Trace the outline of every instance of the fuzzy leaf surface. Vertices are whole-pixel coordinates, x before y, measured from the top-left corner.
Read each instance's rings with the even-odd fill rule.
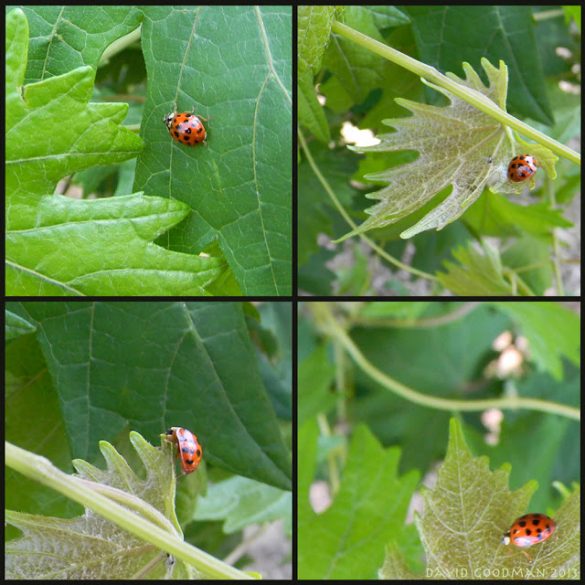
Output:
[[[194,578],[194,572],[179,561],[168,574],[164,560],[165,556],[158,549],[87,508],[83,515],[69,519],[11,512],[7,512],[7,521],[24,532],[22,537],[8,542],[6,546],[6,575],[8,579],[51,579],[64,580],[109,579],[130,579],[160,557],[147,573],[149,577],[161,579],[172,574]],[[131,440],[146,470],[146,479],[141,479],[122,456],[109,443],[102,441],[99,446],[108,466],[104,471],[80,459],[74,462],[79,477],[120,491],[120,496],[115,498],[116,503],[127,506],[132,513],[153,509],[143,517],[150,520],[155,513],[168,521],[166,525],[170,532],[169,538],[180,538],[174,509],[175,481],[171,451],[158,449],[149,444],[137,433],[131,433]]]
[[[468,448],[459,422],[454,418],[450,424],[449,446],[445,460],[439,471],[437,484],[431,489],[424,491],[424,512],[415,521],[426,552],[427,564],[427,577],[440,580],[453,578],[455,574],[477,579],[502,579],[504,574],[517,579],[525,579],[542,571],[546,578],[553,579],[560,573],[577,578],[580,560],[579,511],[579,490],[575,490],[565,501],[555,518],[558,528],[549,539],[531,549],[531,563],[516,547],[508,548],[501,543],[502,536],[518,517],[528,512],[529,501],[538,485],[532,480],[513,493],[509,488],[510,465],[505,465],[495,471],[490,471],[487,457],[474,457]]]
[[[487,186],[496,191],[518,193],[525,185],[509,183],[506,175],[507,165],[516,153],[503,125],[474,106],[438,86],[425,81],[427,85],[445,95],[450,102],[446,107],[437,107],[399,98],[395,102],[412,112],[413,116],[383,120],[384,124],[395,129],[394,133],[379,135],[380,144],[368,147],[352,147],[357,152],[377,152],[407,150],[418,152],[418,158],[410,163],[366,176],[369,180],[388,183],[386,187],[366,197],[380,201],[366,212],[371,216],[347,237],[397,222],[425,205],[441,192],[449,192],[446,197],[413,226],[403,231],[400,236],[406,239],[426,230],[441,229],[461,216],[469,206],[477,200]],[[478,74],[466,62],[463,66],[466,76],[464,80],[448,73],[450,79],[480,94],[505,109],[508,84],[507,66],[502,62],[498,70],[483,58],[482,63],[490,84],[485,86]],[[552,159],[543,151],[541,158],[546,161],[547,170],[552,172]],[[530,153],[536,154],[535,146]]]

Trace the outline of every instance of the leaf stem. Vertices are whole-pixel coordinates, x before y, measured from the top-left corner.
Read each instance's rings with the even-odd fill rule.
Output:
[[[357,226],[343,207],[339,201],[335,193],[325,178],[320,171],[312,155],[301,130],[298,128],[298,133],[299,143],[309,165],[334,205],[346,222],[351,226],[352,230],[356,230]],[[403,263],[390,255],[365,235],[358,233],[359,237],[381,256],[391,264],[402,270],[423,278],[434,281],[438,281],[437,277],[409,266]]]
[[[100,484],[69,475],[57,468],[46,458],[6,442],[5,449],[6,464],[26,477],[58,492],[77,502],[137,537],[169,553],[194,567],[210,579],[252,579],[249,575],[222,562],[206,552],[181,541],[177,535],[148,520],[144,515],[136,513],[134,509],[123,506],[100,492]]]
[[[423,78],[449,91],[453,94],[496,119],[501,123],[514,129],[519,133],[530,138],[547,147],[559,155],[575,163],[580,165],[580,154],[568,147],[549,137],[504,111],[488,97],[451,79],[433,67],[425,64],[351,28],[335,20],[332,25],[332,31],[389,60]]]
[[[509,396],[505,398],[482,400],[462,400],[446,399],[423,394],[399,382],[378,369],[366,358],[346,332],[345,328],[338,323],[332,312],[330,303],[310,303],[309,306],[322,330],[342,344],[357,365],[364,373],[387,389],[399,396],[416,404],[437,410],[458,411],[481,411],[491,408],[516,410],[521,409],[530,409],[562,416],[576,420],[580,420],[580,409],[557,403],[537,399]]]

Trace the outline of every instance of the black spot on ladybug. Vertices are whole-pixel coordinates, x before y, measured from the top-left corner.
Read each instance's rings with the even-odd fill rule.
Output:
[[[191,134],[192,131],[191,128],[187,128],[185,131],[185,133],[190,134]]]
[[[192,460],[185,459],[185,463],[190,464],[188,465],[192,465],[195,462],[191,459]]]
[[[175,130],[174,133],[175,137],[179,137],[179,132]]]
[[[203,132],[203,129],[200,125],[197,130],[197,133],[201,134],[199,133]]]

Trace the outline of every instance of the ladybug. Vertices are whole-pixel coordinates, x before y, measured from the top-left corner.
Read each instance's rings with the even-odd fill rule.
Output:
[[[537,161],[533,156],[526,154],[515,156],[509,164],[508,169],[508,179],[513,182],[522,182],[533,176],[537,170]]]
[[[173,140],[181,144],[188,146],[194,146],[200,143],[205,143],[207,132],[201,120],[206,119],[191,113],[183,112],[181,113],[173,112],[166,115],[163,119]]]
[[[201,447],[196,436],[190,431],[184,428],[178,427],[171,427],[166,433],[166,440],[177,444],[178,448],[178,455],[181,461],[181,468],[185,474],[191,473],[197,469],[201,461],[203,454]]]
[[[552,535],[556,528],[555,522],[549,517],[543,514],[535,513],[525,515],[515,520],[508,532],[503,535],[502,544],[507,545],[511,543],[520,548],[526,548],[543,541],[547,539]]]

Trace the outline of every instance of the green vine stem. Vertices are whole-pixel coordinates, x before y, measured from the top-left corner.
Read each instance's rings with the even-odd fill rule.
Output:
[[[325,191],[338,211],[353,230],[357,230],[357,225],[347,213],[339,201],[335,193],[321,172],[312,155],[303,134],[299,128],[298,133],[299,143],[309,165]],[[390,263],[400,269],[423,278],[434,281],[438,281],[437,277],[409,266],[388,254],[388,253],[366,236],[360,233],[358,237],[362,240],[382,257]]]
[[[491,99],[477,91],[462,85],[442,74],[435,68],[423,63],[357,31],[335,20],[332,25],[332,31],[387,59],[412,72],[422,78],[444,88],[505,125],[514,129],[521,134],[547,147],[557,154],[575,163],[580,165],[580,154],[535,129],[499,108]]]
[[[333,314],[329,303],[310,303],[308,305],[322,331],[343,345],[345,349],[364,373],[388,390],[409,401],[430,408],[451,411],[482,411],[490,408],[514,410],[519,409],[530,409],[563,416],[580,421],[580,409],[557,403],[536,399],[510,396],[505,398],[482,400],[465,400],[445,399],[423,394],[395,380],[377,368],[366,358],[346,332],[345,328],[338,323]]]
[[[205,552],[179,539],[177,535],[161,527],[160,523],[155,523],[131,509],[121,505],[106,495],[99,484],[68,475],[56,467],[46,458],[23,449],[6,441],[5,446],[6,465],[26,477],[43,485],[49,487],[86,507],[139,538],[171,554],[201,571],[208,579],[232,579],[241,580],[254,578],[246,573],[228,565]]]

